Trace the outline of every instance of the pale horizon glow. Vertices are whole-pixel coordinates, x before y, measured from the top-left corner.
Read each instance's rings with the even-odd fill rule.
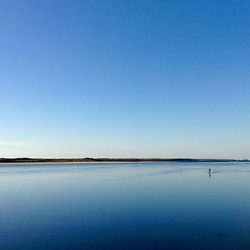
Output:
[[[3,0],[0,4],[1,9],[0,72],[0,158],[30,157],[59,158],[109,157],[168,158],[215,158],[250,159],[250,70],[250,35],[249,31],[250,19],[250,1],[243,1],[148,1],[89,1],[62,1],[11,1]]]

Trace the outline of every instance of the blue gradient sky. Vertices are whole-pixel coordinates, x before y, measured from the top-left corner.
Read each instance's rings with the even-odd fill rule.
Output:
[[[250,158],[250,1],[225,0],[161,1],[103,0],[67,1],[1,0],[0,5],[0,35],[0,157],[15,157],[19,156],[38,157],[187,157]]]

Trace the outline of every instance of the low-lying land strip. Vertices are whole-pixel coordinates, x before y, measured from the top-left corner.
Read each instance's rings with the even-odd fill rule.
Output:
[[[60,164],[67,163],[77,163],[81,164],[86,163],[114,163],[145,162],[250,162],[248,159],[239,160],[235,159],[203,159],[181,158],[0,158],[0,164],[13,163],[23,163],[21,164],[28,163],[52,163],[56,164],[56,163]]]

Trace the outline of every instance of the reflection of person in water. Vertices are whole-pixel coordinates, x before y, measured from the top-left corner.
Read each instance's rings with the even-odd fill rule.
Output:
[[[208,174],[209,172],[209,177],[211,177],[211,169],[209,168]]]

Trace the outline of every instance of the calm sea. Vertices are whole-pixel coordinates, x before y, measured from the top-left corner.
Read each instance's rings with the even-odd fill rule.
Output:
[[[250,249],[250,163],[137,163],[133,164],[64,165],[0,165],[0,249]],[[208,168],[212,168],[212,174],[209,178]]]

